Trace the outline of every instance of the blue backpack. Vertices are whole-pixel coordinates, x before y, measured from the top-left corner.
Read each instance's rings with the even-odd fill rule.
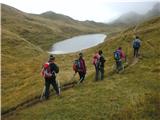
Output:
[[[120,58],[120,52],[119,51],[115,51],[114,54],[114,59],[116,60],[120,60],[121,56]]]
[[[138,41],[134,41],[133,46],[133,48],[139,48],[140,46],[140,42]]]

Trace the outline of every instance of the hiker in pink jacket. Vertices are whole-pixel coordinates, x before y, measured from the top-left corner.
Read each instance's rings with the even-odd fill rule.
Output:
[[[121,47],[120,47],[116,50],[120,53],[120,57],[122,61],[126,61],[126,56],[124,52],[123,52]]]
[[[95,76],[95,80],[97,81],[98,80],[99,70],[99,64],[100,56],[97,52],[93,57],[93,61],[92,62],[95,68],[96,73]]]
[[[124,70],[124,67],[123,62],[125,61],[126,63],[126,57],[124,53],[125,52],[123,52],[121,47],[119,47],[114,53],[114,58],[116,62],[116,69],[118,74],[121,70]]]

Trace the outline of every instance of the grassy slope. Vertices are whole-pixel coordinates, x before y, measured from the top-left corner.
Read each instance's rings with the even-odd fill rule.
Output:
[[[115,74],[112,67],[114,63],[112,56],[113,51],[119,46],[123,46],[124,50],[128,56],[129,62],[133,60],[132,55],[131,43],[134,35],[133,28],[127,30],[121,34],[112,37],[108,39],[108,41],[102,44],[97,47],[85,51],[85,59],[90,62],[91,60],[92,53],[98,49],[102,49],[107,58],[106,67],[106,76],[104,81],[96,82],[93,81],[93,73],[88,74],[85,83],[69,90],[63,92],[61,97],[57,97],[53,96],[48,101],[40,103],[34,106],[28,108],[24,110],[20,111],[16,114],[7,118],[7,120],[11,119],[14,120],[21,119],[26,120],[30,119],[45,120],[43,119],[50,120],[54,119],[57,120],[90,120],[94,119],[99,120],[118,120],[156,120],[160,119],[160,81],[159,82],[160,74],[160,61],[159,63],[160,56],[159,47],[160,39],[159,41],[160,33],[160,18],[157,18],[145,23],[140,25],[137,30],[136,34],[140,36],[142,40],[141,57],[138,63],[133,66],[126,68],[124,72],[120,74]],[[56,58],[59,59],[63,59],[66,63],[68,60],[68,56],[62,56],[65,58]],[[94,69],[88,61],[88,69]],[[72,55],[69,56],[72,57]]]
[[[35,96],[40,94],[42,85],[42,78],[40,74],[41,65],[47,60],[48,55],[47,51],[49,50],[53,43],[68,38],[72,36],[84,34],[104,31],[104,26],[100,25],[97,23],[95,24],[89,23],[89,26],[80,22],[76,24],[75,20],[73,24],[64,22],[66,21],[60,20],[62,21],[47,19],[39,15],[28,14],[6,5],[2,4],[1,3],[2,13],[2,54],[2,112],[10,108],[15,106],[20,103]],[[61,56],[59,62],[62,71],[66,71],[64,73],[60,73],[59,78],[66,83],[68,78],[69,79],[72,73],[70,71],[70,66],[73,64],[70,62],[67,67],[62,60],[66,58]],[[63,75],[66,75],[65,79]],[[71,58],[73,58],[71,54]],[[97,25],[97,30],[96,28]]]
[[[57,20],[56,18],[54,19],[55,16],[47,16],[52,18],[53,19],[47,18],[45,17],[40,15],[28,14],[6,5],[2,4],[2,28],[3,28],[15,33],[24,38],[30,42],[40,47],[45,50],[49,50],[53,44],[54,43],[64,39],[69,38],[73,36],[90,33],[94,33],[107,31],[107,30],[111,32],[111,27],[106,28],[105,24],[98,23],[94,23],[90,22],[87,24],[84,22],[73,20],[72,21],[68,23],[65,19],[63,20]]]

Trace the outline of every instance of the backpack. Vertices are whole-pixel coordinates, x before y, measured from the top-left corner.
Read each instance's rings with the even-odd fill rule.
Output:
[[[140,42],[136,40],[135,40],[133,44],[133,48],[139,48],[140,46]]]
[[[100,56],[97,54],[95,55],[94,55],[92,63],[93,65],[97,65],[99,61]]]
[[[114,54],[114,59],[116,60],[120,60],[121,59],[120,52],[119,51],[115,51]]]
[[[80,61],[79,60],[75,60],[73,63],[73,69],[76,73],[78,70],[79,68],[80,70]]]
[[[106,60],[105,60],[104,56],[101,56],[99,60],[100,64],[104,64]]]
[[[48,78],[52,77],[52,73],[51,72],[49,63],[48,62],[44,64],[42,69],[41,74],[44,78]]]

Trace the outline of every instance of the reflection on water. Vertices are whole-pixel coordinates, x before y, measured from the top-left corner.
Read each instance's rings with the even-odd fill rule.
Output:
[[[52,50],[50,53],[55,54],[64,54],[68,53],[77,52],[82,50],[88,48],[98,45],[98,44],[103,42],[106,36],[107,35],[101,34],[90,34],[88,35],[84,35],[78,36],[68,39],[65,40],[57,43],[53,45]]]

